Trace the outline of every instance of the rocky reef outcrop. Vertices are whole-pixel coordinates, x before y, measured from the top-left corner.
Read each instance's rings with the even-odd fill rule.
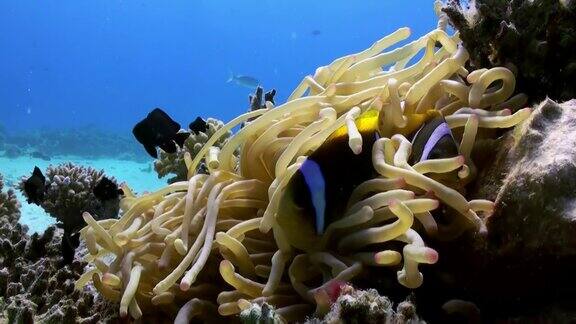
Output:
[[[450,22],[459,32],[464,45],[470,54],[471,64],[478,68],[500,66],[514,66],[517,72],[517,90],[528,94],[535,100],[541,100],[547,96],[556,100],[563,101],[576,97],[576,62],[574,58],[574,48],[576,48],[576,1],[564,0],[479,0],[471,1],[449,0],[443,10],[450,17]]]
[[[189,153],[193,159],[207,141],[210,139],[215,132],[224,126],[223,122],[217,119],[211,118],[206,119],[207,127],[206,131],[191,132],[191,134],[186,140],[183,147],[178,149],[176,153],[167,153],[163,151],[160,151],[159,159],[154,162],[154,168],[160,179],[170,174],[174,175],[168,179],[168,183],[172,183],[186,180],[187,174],[187,170],[184,158],[185,153]],[[232,133],[228,131],[213,145],[217,147],[221,147],[225,144]],[[199,168],[202,169],[206,169],[204,163],[202,162]]]
[[[62,265],[63,257],[59,254],[63,231],[50,226],[42,235],[36,233],[31,236],[27,234],[27,227],[19,223],[20,216],[19,205],[12,191],[2,192],[3,184],[0,176],[0,322],[13,323],[96,323],[101,320],[110,319],[115,315],[115,308],[96,294],[94,290],[88,287],[81,291],[74,289],[74,284],[83,271],[87,263],[77,260],[68,265]]]
[[[576,128],[576,99],[560,104],[547,98],[537,107],[529,120],[515,130],[505,134],[497,140],[481,146],[475,154],[484,156],[477,182],[471,188],[470,195],[495,200],[495,213],[486,220],[487,230],[486,235],[465,235],[457,241],[448,243],[433,242],[442,257],[435,267],[428,269],[431,278],[416,294],[419,305],[423,305],[425,312],[436,309],[455,298],[461,299],[467,303],[454,303],[454,307],[469,308],[469,302],[476,306],[483,321],[506,320],[538,321],[542,319],[573,319],[576,312],[576,233]],[[435,315],[426,319],[444,320],[448,318]]]

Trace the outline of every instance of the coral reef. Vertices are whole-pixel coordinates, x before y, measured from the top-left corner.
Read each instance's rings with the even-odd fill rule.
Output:
[[[266,303],[260,304],[253,303],[250,307],[244,310],[240,314],[240,319],[243,324],[270,324],[283,323],[281,317],[276,314],[274,307]]]
[[[449,314],[442,315],[437,313],[441,306],[469,322],[480,317],[482,322],[515,322],[518,317],[530,322],[536,322],[540,319],[565,318],[576,312],[576,280],[573,275],[576,270],[576,251],[574,206],[576,202],[576,188],[573,180],[576,175],[575,125],[576,121],[576,99],[559,105],[548,98],[538,105],[531,117],[511,131],[496,140],[489,139],[476,147],[472,155],[477,158],[478,174],[477,181],[468,187],[470,197],[484,197],[495,200],[494,213],[486,219],[486,233],[482,235],[465,235],[452,242],[433,241],[429,242],[443,257],[434,267],[427,269],[428,284],[415,292],[422,315],[432,322],[446,322]],[[461,299],[459,303],[449,302],[455,298]]]
[[[31,236],[27,236],[27,228],[19,223],[20,216],[19,207],[13,192],[1,193],[2,184],[0,180],[0,321],[10,323],[93,323],[115,316],[115,312],[111,312],[115,307],[98,295],[93,288],[87,287],[81,290],[75,290],[74,283],[84,270],[85,262],[75,261],[69,265],[62,266],[62,259],[60,251],[62,231],[50,226],[42,235],[35,234]]]
[[[46,192],[40,205],[44,210],[58,221],[56,225],[64,230],[61,249],[66,262],[71,262],[74,255],[74,249],[79,245],[79,238],[76,232],[85,225],[81,216],[83,212],[88,211],[92,213],[99,219],[114,218],[118,216],[119,208],[119,198],[104,200],[98,199],[94,193],[94,188],[105,175],[103,170],[98,171],[90,167],[79,166],[69,162],[55,166],[50,165],[46,171]],[[25,178],[20,182],[19,187],[24,196],[27,196],[24,188]],[[111,182],[116,185],[115,179]]]
[[[2,244],[3,250],[10,247],[14,249],[12,255],[3,253],[2,257],[0,275],[2,279],[0,310],[3,312],[0,318],[4,318],[8,323],[93,323],[116,316],[115,307],[100,297],[93,288],[86,287],[82,290],[75,290],[74,283],[83,271],[86,263],[77,261],[70,265],[62,266],[59,248],[61,244],[62,233],[50,226],[42,236],[36,234],[31,237],[27,237],[18,223],[12,229],[10,236],[20,240],[16,243],[6,238],[7,230],[6,226],[2,226]]]
[[[173,183],[155,192],[136,197],[130,194],[122,202],[123,216],[119,219],[97,221],[87,212],[83,216],[88,226],[80,230],[97,269],[83,274],[78,286],[91,281],[106,298],[120,302],[120,314],[138,319],[148,312],[160,311],[175,317],[189,319],[197,315],[228,316],[239,314],[253,303],[273,305],[283,320],[290,322],[304,319],[316,309],[320,314],[327,312],[332,288],[337,283],[352,282],[370,269],[392,269],[396,288],[413,289],[424,284],[422,271],[438,261],[438,252],[424,243],[424,238],[433,237],[450,240],[467,231],[474,233],[486,232],[484,220],[493,212],[493,202],[482,199],[470,199],[465,196],[466,188],[476,177],[477,169],[471,155],[477,141],[493,137],[499,128],[510,128],[529,117],[532,110],[507,99],[514,93],[515,77],[511,70],[501,67],[472,71],[467,71],[468,52],[461,46],[457,35],[448,35],[440,23],[439,28],[399,48],[386,50],[410,36],[409,28],[402,28],[378,41],[364,51],[334,60],[331,64],[318,68],[315,75],[306,77],[284,104],[248,112],[234,119],[214,133],[195,154],[185,154],[186,180]],[[310,155],[336,136],[346,139],[344,149],[346,156],[357,154],[373,173],[373,177],[357,186],[337,218],[328,222],[323,232],[316,231],[311,219],[300,215],[297,206],[284,203],[289,184]],[[413,162],[412,144],[407,138],[434,116],[444,118],[444,130],[452,135],[458,156]],[[213,146],[233,128],[254,118],[218,150]],[[335,178],[354,172],[342,156],[334,156],[340,158]],[[198,173],[197,169],[204,158],[209,174]],[[403,304],[401,313],[410,318],[413,308]],[[109,254],[115,260],[109,264],[103,263],[100,256]],[[414,57],[419,57],[418,62],[408,65]],[[375,295],[368,291],[363,298]]]
[[[19,132],[14,134],[7,132],[4,137],[0,138],[0,151],[4,151],[3,155],[7,157],[15,157],[26,156],[33,152],[40,152],[44,155],[53,158],[59,156],[80,156],[88,158],[102,158],[111,157],[117,159],[141,161],[147,161],[148,157],[138,144],[134,138],[123,133],[116,133],[104,130],[91,125],[87,125],[83,127],[73,128],[42,128]]]
[[[83,227],[85,224],[81,216],[85,210],[95,215],[99,219],[113,218],[117,217],[119,209],[119,199],[114,199],[102,201],[96,198],[93,191],[100,180],[105,176],[104,171],[78,165],[68,162],[56,166],[50,165],[45,172],[47,189],[44,200],[41,204],[42,208],[59,222],[58,226],[71,233]],[[23,194],[26,196],[22,181],[19,186]],[[116,183],[114,179],[111,180]]]
[[[20,205],[12,188],[4,192],[4,183],[2,175],[0,175],[0,217],[4,219],[5,218],[9,220],[15,216],[12,215],[19,215],[19,211]]]
[[[191,132],[191,135],[185,140],[183,149],[178,147],[176,153],[167,153],[161,150],[160,153],[159,159],[154,162],[154,168],[160,178],[164,177],[169,174],[174,174],[174,176],[168,179],[168,183],[172,183],[180,181],[184,181],[187,179],[188,171],[185,161],[185,156],[187,152],[193,159],[204,145],[218,130],[222,128],[224,124],[222,121],[213,118],[209,118],[206,120],[208,129],[204,132]],[[231,134],[228,130],[217,142],[213,144],[216,147],[221,148],[227,141]],[[197,169],[201,172],[207,172],[203,161]]]
[[[471,1],[449,0],[443,10],[450,17],[450,22],[459,32],[464,45],[471,53],[471,64],[476,68],[489,68],[495,66],[514,66],[517,71],[518,89],[530,95],[534,101],[542,100],[546,96],[562,101],[576,97],[576,57],[573,52],[576,47],[576,2],[560,0],[479,0]]]
[[[356,289],[351,286],[345,285],[342,290],[336,301],[332,305],[329,312],[322,318],[316,318],[305,321],[308,324],[314,324],[327,323],[331,324],[344,323],[369,323],[373,324],[380,323],[393,323],[397,324],[406,323],[426,323],[418,317],[414,304],[409,301],[405,301],[398,304],[396,310],[393,309],[393,303],[387,298],[379,295],[375,289],[363,290]]]

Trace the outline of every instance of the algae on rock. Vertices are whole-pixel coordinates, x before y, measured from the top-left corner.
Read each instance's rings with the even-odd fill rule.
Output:
[[[450,22],[459,32],[464,46],[470,54],[471,64],[476,68],[487,68],[497,66],[515,66],[517,77],[517,89],[531,96],[532,101],[542,100],[547,96],[556,100],[563,101],[576,97],[576,56],[574,50],[576,46],[576,1],[558,0],[479,0],[471,1],[449,0],[442,10],[448,15]]]

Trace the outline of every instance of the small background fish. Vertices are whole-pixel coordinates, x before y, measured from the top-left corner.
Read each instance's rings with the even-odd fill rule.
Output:
[[[230,71],[230,75],[227,81],[227,83],[231,83],[232,82],[236,84],[247,88],[254,89],[260,85],[260,81],[255,78],[251,76],[243,75],[236,75],[231,72]]]

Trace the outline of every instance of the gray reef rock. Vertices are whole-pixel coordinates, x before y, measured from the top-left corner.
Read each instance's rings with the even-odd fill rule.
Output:
[[[563,318],[576,312],[576,222],[576,99],[560,104],[548,99],[537,106],[531,117],[515,130],[505,134],[491,145],[486,145],[473,154],[485,156],[479,167],[478,181],[470,188],[469,195],[473,198],[491,199],[495,201],[495,213],[486,220],[487,235],[467,235],[454,242],[446,243],[433,242],[441,257],[437,265],[429,270],[429,280],[417,294],[419,303],[436,302],[441,304],[450,299],[457,298],[475,303],[481,311],[483,321],[522,319]]]

